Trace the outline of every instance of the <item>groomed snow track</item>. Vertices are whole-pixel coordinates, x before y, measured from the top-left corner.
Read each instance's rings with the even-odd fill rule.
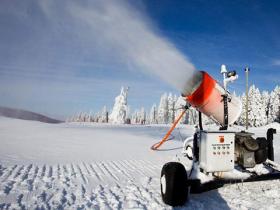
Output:
[[[31,165],[16,165],[6,166],[0,165],[0,209],[82,209],[86,208],[93,209],[126,209],[130,208],[153,209],[164,208],[159,193],[159,187],[158,178],[159,170],[152,162],[141,160],[124,160],[120,161],[111,161],[74,164],[58,165],[45,165],[41,166]]]
[[[193,126],[180,126],[180,134],[176,129],[173,133],[174,139],[166,143],[160,152],[150,151],[150,146],[162,137],[169,128],[157,125],[145,126],[121,126],[94,124],[49,124],[4,118],[0,118],[0,209],[123,209],[173,209],[162,202],[160,192],[160,174],[162,166],[168,161],[172,161],[175,155],[181,153],[181,133],[184,138],[193,135]],[[184,206],[176,209],[268,209],[279,209],[280,203],[280,180],[242,183],[227,185],[221,188],[200,194],[191,194],[189,202]],[[265,134],[267,127],[251,130],[261,136]],[[274,151],[280,151],[280,143],[276,139],[280,139],[280,135],[276,134]],[[280,161],[278,153],[276,152],[276,162]],[[275,127],[280,130],[279,123]]]
[[[41,166],[31,165],[14,165],[6,166],[0,165],[0,209],[172,209],[162,203],[159,187],[159,177],[160,169],[159,165],[154,162],[141,160],[123,160],[121,161],[110,161],[74,164],[56,165],[45,165]],[[192,194],[189,203],[182,209],[260,209],[268,207],[275,210],[280,204],[280,194],[277,186],[280,186],[280,180],[273,181],[252,183],[243,183],[228,185],[217,190],[213,190],[202,194]]]

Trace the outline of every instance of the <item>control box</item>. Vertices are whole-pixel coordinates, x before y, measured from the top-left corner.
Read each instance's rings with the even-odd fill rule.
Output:
[[[221,172],[230,171],[234,169],[234,156],[235,134],[234,132],[220,131],[210,132],[212,131],[201,131],[198,138],[199,140],[199,162],[200,168],[207,172]]]

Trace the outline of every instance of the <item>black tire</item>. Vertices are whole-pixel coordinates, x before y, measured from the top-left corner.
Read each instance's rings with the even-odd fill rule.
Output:
[[[185,168],[181,163],[175,162],[169,162],[164,165],[161,172],[161,192],[162,198],[165,204],[167,204],[171,206],[181,206],[185,204],[188,198],[189,191],[189,187],[187,175]]]

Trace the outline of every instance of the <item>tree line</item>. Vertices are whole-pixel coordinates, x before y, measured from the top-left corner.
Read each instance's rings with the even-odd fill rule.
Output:
[[[148,111],[143,107],[139,109],[135,109],[132,113],[130,107],[127,102],[128,92],[128,88],[121,88],[121,93],[115,98],[115,102],[112,110],[110,112],[105,105],[100,111],[95,113],[91,112],[80,112],[72,116],[67,119],[68,122],[96,122],[100,123],[131,124],[170,124],[177,118],[182,111],[182,108],[185,104],[184,99],[180,96],[175,95],[171,93],[163,93],[161,96],[158,105],[154,103]],[[280,87],[276,86],[272,91],[260,91],[254,84],[249,88],[248,97],[249,95],[248,108],[248,120],[249,126],[253,126],[256,127],[265,125],[274,122],[280,122]],[[187,110],[180,123],[193,125],[198,123],[198,112],[192,107]],[[241,96],[238,96],[242,102],[242,112],[239,118],[235,123],[239,125],[245,125],[246,121],[246,96],[244,92]],[[210,124],[215,123],[209,118],[203,115],[203,124]]]

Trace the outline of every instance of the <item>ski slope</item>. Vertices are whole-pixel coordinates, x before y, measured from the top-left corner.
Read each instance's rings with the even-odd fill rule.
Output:
[[[105,124],[51,124],[0,117],[0,209],[143,209],[173,209],[163,203],[160,195],[159,178],[162,165],[166,162],[171,161],[176,155],[180,155],[182,140],[188,136],[192,135],[193,130],[192,126],[182,126],[174,132],[174,138],[163,146],[162,151],[156,152],[149,150],[150,146],[161,138],[168,129],[168,126],[146,126],[126,125],[120,126]],[[175,209],[277,209],[280,205],[280,180],[252,183],[234,184],[198,195],[191,195],[189,203]],[[276,151],[280,151],[280,137],[278,133],[275,137],[275,145],[276,159],[280,160]],[[266,128],[250,130],[258,135],[265,135]],[[279,124],[273,124],[272,126],[280,130]]]

